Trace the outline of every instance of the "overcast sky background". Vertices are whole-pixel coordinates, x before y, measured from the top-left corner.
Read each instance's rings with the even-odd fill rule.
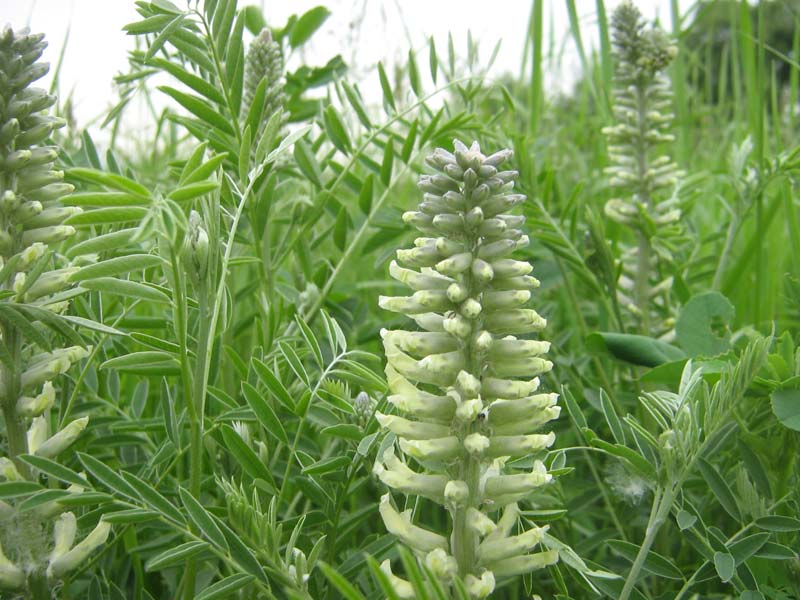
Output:
[[[289,67],[295,66],[302,61],[312,65],[323,64],[338,52],[353,69],[353,76],[365,79],[362,85],[369,100],[378,101],[380,95],[375,67],[379,59],[388,65],[405,62],[409,48],[424,50],[429,36],[433,36],[440,53],[446,52],[448,32],[452,32],[457,53],[465,54],[468,29],[480,45],[482,59],[487,60],[498,40],[502,40],[500,51],[489,74],[494,77],[507,73],[519,74],[531,2],[527,0],[329,0],[239,1],[239,5],[254,4],[261,6],[268,23],[281,27],[292,13],[300,14],[319,4],[325,5],[334,13],[301,56],[289,56]],[[83,127],[104,114],[118,99],[113,86],[113,76],[127,70],[127,52],[133,48],[134,39],[121,30],[124,25],[139,19],[133,0],[0,0],[0,23],[9,23],[16,29],[28,26],[34,31],[45,33],[50,45],[43,58],[54,66],[69,30],[66,52],[60,78],[61,97],[71,92],[77,124]],[[579,62],[569,34],[568,14],[564,0],[545,1],[545,49],[552,41],[557,51],[563,49],[558,71],[547,73],[545,81],[551,87],[568,88],[579,73]],[[576,0],[586,45],[596,46],[595,0]],[[671,29],[669,0],[638,0],[638,4],[646,18],[659,18],[665,28]],[[620,0],[605,0],[609,14]],[[679,5],[683,11],[689,7],[690,0],[681,0]],[[425,49],[419,64],[427,65],[427,53]],[[39,85],[50,86],[49,74]],[[172,0],[181,7],[186,0]]]

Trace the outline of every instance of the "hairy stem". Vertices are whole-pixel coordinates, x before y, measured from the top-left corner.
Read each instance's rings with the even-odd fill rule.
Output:
[[[674,496],[673,488],[671,485],[666,491],[658,490],[655,496],[647,525],[645,537],[635,559],[618,600],[628,600],[631,594],[651,548],[659,531],[671,509]]]
[[[198,326],[197,357],[193,383],[193,390],[194,410],[196,422],[192,424],[192,429],[190,470],[190,492],[199,499],[203,472],[203,445],[205,396],[208,372],[206,359],[210,349],[208,341],[211,336],[211,331],[208,325],[208,293],[205,285],[202,284],[198,294]]]
[[[2,380],[5,392],[2,399],[2,407],[8,443],[8,456],[14,463],[21,475],[27,479],[31,479],[31,473],[27,464],[19,460],[17,456],[28,453],[27,433],[25,421],[17,412],[17,402],[21,392],[20,385],[21,343],[18,333],[11,324],[2,328],[2,338],[6,343],[12,358],[13,369],[3,365],[2,370]]]

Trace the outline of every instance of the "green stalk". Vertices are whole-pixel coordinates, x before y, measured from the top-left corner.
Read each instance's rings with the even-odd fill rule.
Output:
[[[210,350],[211,329],[206,324],[208,320],[208,293],[207,286],[203,283],[198,291],[198,326],[197,357],[193,380],[193,396],[194,410],[196,422],[192,424],[192,435],[190,447],[191,456],[190,463],[190,491],[195,498],[199,498],[203,473],[203,445],[205,400],[209,361],[207,360]]]
[[[457,479],[466,482],[469,491],[467,502],[455,509],[453,517],[452,548],[454,557],[458,565],[459,576],[464,578],[475,573],[477,564],[477,549],[479,540],[474,529],[470,528],[467,519],[467,513],[470,508],[479,508],[481,496],[480,489],[480,459],[463,449],[459,463]],[[485,370],[485,360],[474,346],[474,338],[470,338],[466,343],[467,371],[480,380]],[[465,274],[464,283],[469,290],[468,297],[472,298],[479,297],[482,291],[468,270]],[[478,255],[480,237],[471,235],[466,241],[466,246],[473,257]],[[463,448],[463,439],[475,430],[474,423],[468,423],[461,429],[459,437]],[[484,331],[484,320],[482,313],[475,321],[473,331]],[[472,193],[471,189],[465,188],[465,192]]]
[[[27,479],[31,479],[31,473],[27,464],[17,459],[19,455],[26,454],[28,450],[27,437],[27,432],[24,419],[17,414],[16,406],[20,393],[20,373],[18,368],[21,363],[21,344],[18,333],[12,325],[7,325],[2,328],[2,335],[11,354],[14,369],[10,369],[4,364],[2,368],[2,379],[5,389],[5,394],[2,401],[2,407],[6,430],[6,435],[8,442],[8,456],[14,463],[21,475]]]
[[[670,511],[674,497],[674,489],[671,485],[665,492],[658,490],[655,496],[648,521],[645,538],[634,561],[618,600],[628,600],[635,586],[636,581],[643,567],[649,552],[661,527],[665,521]]]

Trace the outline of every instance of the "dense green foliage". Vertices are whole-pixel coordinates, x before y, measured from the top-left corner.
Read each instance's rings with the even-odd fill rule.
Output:
[[[41,36],[7,30],[0,36],[0,432],[0,594],[3,598],[180,599],[555,598],[726,598],[787,600],[800,597],[800,217],[798,206],[800,64],[764,43],[767,3],[730,3],[738,12],[720,68],[715,53],[695,49],[693,22],[673,5],[674,32],[660,32],[626,3],[612,15],[596,2],[599,50],[590,55],[575,0],[567,0],[572,34],[586,74],[568,98],[544,96],[544,71],[556,62],[543,45],[543,0],[532,0],[522,77],[492,82],[473,38],[462,52],[451,43],[415,48],[393,79],[377,64],[383,106],[368,104],[340,55],[323,64],[291,66],[330,14],[321,6],[276,25],[256,7],[237,8],[236,0],[190,1],[183,9],[166,0],[136,2],[141,18],[124,29],[136,41],[126,72],[118,77],[119,101],[96,129],[63,128],[55,98],[32,84],[43,75]],[[153,100],[149,138],[131,133],[128,106],[135,97]],[[698,72],[721,74],[713,84]]]

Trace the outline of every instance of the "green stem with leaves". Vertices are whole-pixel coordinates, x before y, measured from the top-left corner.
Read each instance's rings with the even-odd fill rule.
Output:
[[[674,500],[674,487],[670,486],[665,490],[660,489],[656,491],[646,529],[645,537],[639,549],[618,600],[628,600],[635,586],[637,580],[647,558],[649,552],[661,527],[669,514]]]

